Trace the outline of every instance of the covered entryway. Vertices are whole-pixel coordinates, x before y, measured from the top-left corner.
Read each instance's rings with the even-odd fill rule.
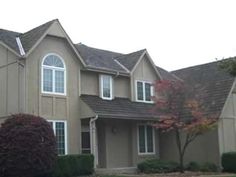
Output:
[[[104,100],[97,96],[83,95],[82,97],[82,108],[81,114],[83,114],[81,124],[83,130],[83,127],[89,126],[90,133],[91,153],[94,153],[95,159],[96,167],[109,169],[120,168],[132,168],[137,166],[137,163],[147,158],[159,157],[159,132],[149,125],[150,121],[156,120],[158,117],[151,112],[152,104],[149,104],[133,102],[126,98],[116,98],[113,100]],[[84,133],[82,131],[82,138],[85,138]],[[83,139],[82,139],[82,142],[87,142]]]

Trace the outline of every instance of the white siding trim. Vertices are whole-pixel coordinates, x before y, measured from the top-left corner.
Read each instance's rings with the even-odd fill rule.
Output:
[[[16,42],[18,46],[20,53],[22,56],[25,56],[25,52],[20,39],[19,37],[16,37]]]

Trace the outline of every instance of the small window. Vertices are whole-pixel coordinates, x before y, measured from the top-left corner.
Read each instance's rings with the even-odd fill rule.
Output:
[[[111,100],[112,98],[112,77],[108,75],[101,75],[100,78],[100,87],[101,91],[100,95],[101,93],[101,98]]]
[[[52,121],[50,120],[49,122],[51,125],[53,129],[54,133],[56,137],[57,145],[57,151],[58,155],[63,155],[67,154],[67,136],[66,125],[66,121]]]
[[[44,59],[42,65],[42,91],[43,93],[47,93],[60,94],[65,95],[65,85],[66,87],[65,78],[65,66],[63,60],[58,56],[54,54],[48,54]]]
[[[82,153],[85,154],[91,153],[90,140],[90,132],[82,132]]]
[[[154,130],[152,126],[146,125],[139,125],[138,128],[138,150],[139,154],[152,154],[156,153],[154,151]]]
[[[151,83],[150,82],[140,81],[136,81],[136,99],[137,101],[146,102],[151,102],[149,103],[153,102],[151,98],[153,94],[153,87]]]

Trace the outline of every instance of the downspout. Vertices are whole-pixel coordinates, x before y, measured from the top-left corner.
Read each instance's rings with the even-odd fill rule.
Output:
[[[89,125],[90,129],[90,138],[91,154],[95,155],[94,156],[94,168],[96,168],[98,164],[98,155],[97,146],[97,142],[96,138],[97,140],[96,136],[97,138],[96,133],[96,120],[98,119],[98,115],[94,116],[96,117],[90,119]]]

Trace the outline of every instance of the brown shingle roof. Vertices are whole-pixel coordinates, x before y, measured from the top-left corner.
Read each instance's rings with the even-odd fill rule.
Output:
[[[172,73],[183,80],[183,81],[189,85],[199,89],[194,94],[202,95],[201,96],[203,102],[202,102],[208,114],[220,114],[223,108],[234,82],[234,77],[231,76],[227,73],[219,68],[219,62],[214,62],[210,63],[204,64],[173,71]]]
[[[143,103],[135,102],[130,101],[128,98],[116,98],[112,100],[104,100],[97,96],[89,95],[82,95],[81,98],[94,112],[96,114],[100,117],[103,118],[116,118],[125,119],[146,120],[152,120],[158,118],[158,115],[154,113],[153,109],[154,105],[154,104]]]

